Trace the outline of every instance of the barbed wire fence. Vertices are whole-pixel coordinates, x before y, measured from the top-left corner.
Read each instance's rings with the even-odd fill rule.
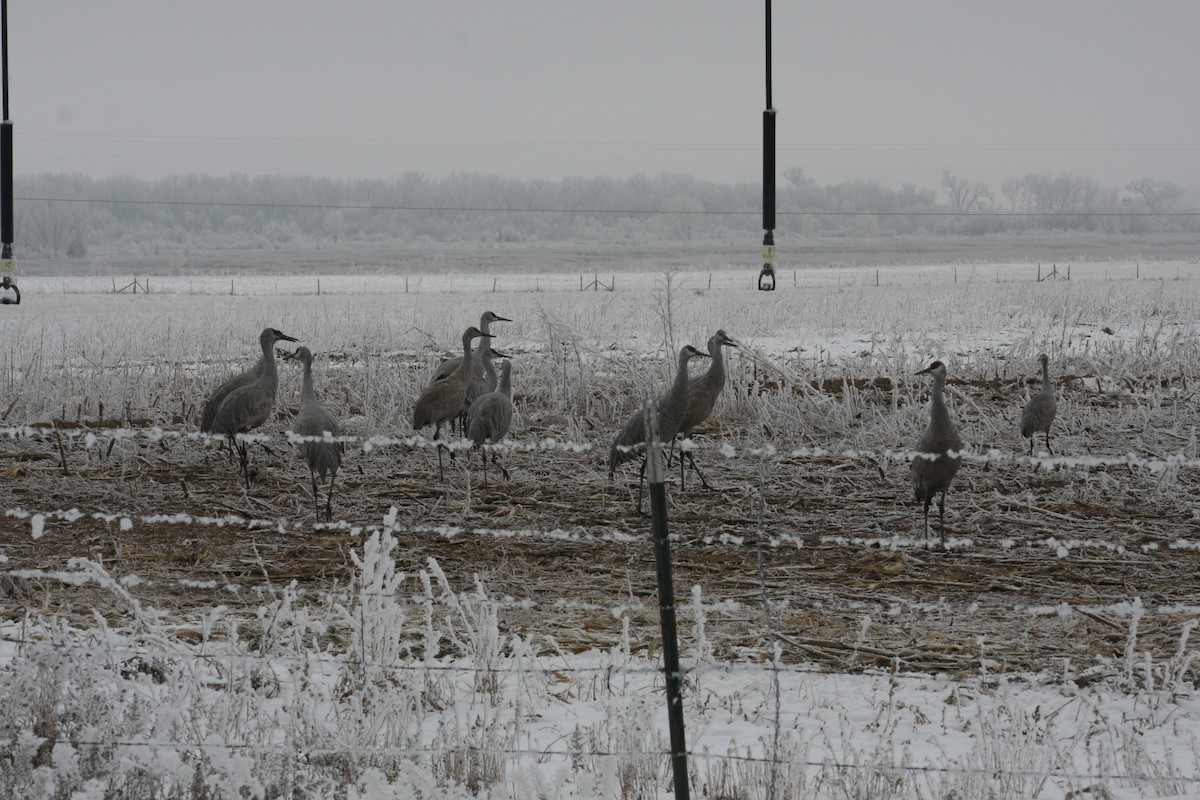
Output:
[[[605,292],[642,292],[652,287],[662,274],[596,273],[539,273],[372,275],[339,274],[278,276],[162,275],[151,273],[153,280],[141,273],[132,273],[121,283],[139,282],[143,294],[202,296],[352,296],[389,292],[408,295],[447,294],[517,294],[592,291],[590,287],[603,281]],[[1149,281],[1192,281],[1200,279],[1200,265],[1123,259],[1116,262],[1087,261],[1073,264],[1045,263],[983,263],[910,265],[881,267],[848,263],[840,266],[813,266],[801,264],[778,270],[780,284],[799,288],[890,289],[959,284],[1008,284],[1068,281],[1087,283]],[[123,293],[116,278],[106,271],[104,275],[75,275],[68,277],[28,276],[22,281],[38,294],[107,295]],[[752,288],[743,264],[713,270],[703,266],[676,273],[682,290],[699,293]]]
[[[127,606],[132,635],[102,634],[103,651],[126,675],[165,676],[168,662],[193,662],[196,668],[240,661],[252,667],[291,663],[299,667],[319,666],[339,674],[350,670],[461,678],[472,686],[536,676],[551,682],[557,674],[577,679],[655,681],[665,677],[663,667],[631,657],[628,617],[664,612],[660,603],[586,602],[562,598],[551,603],[490,596],[480,587],[466,595],[448,590],[438,597],[424,572],[424,657],[412,643],[404,660],[374,660],[366,650],[300,652],[271,645],[271,627],[283,609],[310,600],[323,610],[398,602],[399,592],[377,590],[387,581],[346,588],[209,579],[115,576],[93,559],[77,558],[64,569],[0,569],[12,596],[25,584],[95,586],[119,596]],[[967,777],[1161,784],[1163,775],[1097,770],[1083,772],[1060,765],[1041,769],[946,767],[912,763],[798,757],[783,741],[783,677],[839,675],[831,668],[783,662],[783,643],[773,624],[773,614],[789,607],[789,599],[778,597],[763,568],[770,550],[783,546],[805,547],[804,537],[766,530],[768,465],[789,460],[903,463],[925,456],[915,451],[850,449],[705,446],[692,444],[689,448],[727,459],[742,459],[758,467],[758,510],[754,541],[758,572],[758,602],[766,647],[757,663],[719,661],[704,645],[704,621],[708,614],[733,609],[746,614],[754,606],[726,600],[706,604],[697,590],[689,609],[694,617],[691,656],[678,674],[688,687],[710,675],[755,679],[768,671],[771,739],[756,753],[612,747],[513,747],[474,743],[468,749],[477,756],[499,758],[653,758],[665,763],[682,756],[694,761],[756,764],[768,770],[768,797],[780,796],[784,771],[798,767],[891,775],[959,775]],[[606,612],[624,620],[623,636],[610,646],[624,655],[594,667],[562,661],[544,666],[529,658],[479,658],[480,643],[472,663],[447,663],[431,645],[435,605],[449,616],[492,621],[501,610]],[[1013,604],[1015,614],[1098,617],[1111,625],[1126,620],[1127,653],[1115,676],[1136,692],[1188,692],[1195,683],[1194,661],[1200,654],[1188,648],[1189,635],[1200,617],[1200,605],[1172,604],[1146,605],[1137,600],[1099,607],[1079,604]],[[161,616],[136,600],[137,590],[158,587],[211,597],[215,607],[223,607],[222,597],[260,604],[260,620],[268,620],[255,648],[206,652],[216,641],[208,634],[181,640],[161,624]],[[32,539],[44,536],[47,522],[65,526],[96,521],[122,532],[143,525],[211,526],[287,532],[296,528],[285,520],[231,514],[208,516],[164,509],[154,514],[82,512],[77,509],[10,507],[3,517],[26,524]],[[341,521],[313,524],[310,530],[350,534],[367,543],[400,530],[452,540],[509,539],[630,543],[624,535],[559,530],[399,524],[394,509],[379,523]],[[965,461],[982,466],[1016,464],[1046,470],[1130,469],[1161,476],[1200,467],[1200,459],[1174,454],[1147,458],[1133,453],[1077,456],[1019,455],[1004,451],[968,452],[959,454]],[[0,428],[0,438],[44,440],[61,454],[64,443],[102,451],[120,440],[177,441],[200,447],[225,438],[160,428],[54,429],[23,425]],[[295,755],[296,746],[254,741],[199,742],[188,738],[147,740],[79,736],[56,739],[75,747]],[[95,646],[75,642],[27,615],[21,626],[0,628],[0,640],[23,654],[44,649],[80,658],[95,653]],[[1183,622],[1177,654],[1161,665],[1139,657],[1136,647],[1138,623],[1153,615]],[[302,747],[305,758],[359,755],[430,759],[463,752],[462,746]],[[366,452],[446,446],[461,451],[471,447],[466,441],[437,443],[420,436],[344,436],[333,440]],[[547,438],[486,446],[500,453],[546,451],[583,455],[594,449],[591,442]],[[972,604],[941,601],[909,605],[906,613],[972,613]],[[333,438],[239,434],[243,442],[292,443]],[[920,545],[896,535],[852,544],[903,549]],[[961,682],[950,676],[922,674],[915,680],[952,689]],[[1200,550],[1200,540],[1179,539],[1167,544],[1168,549]],[[1168,780],[1193,787],[1200,778],[1174,772]],[[894,658],[888,681],[904,680],[900,661]],[[1124,547],[1100,542],[1081,546]]]

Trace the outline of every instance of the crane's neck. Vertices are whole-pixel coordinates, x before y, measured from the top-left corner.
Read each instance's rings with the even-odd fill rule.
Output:
[[[723,387],[725,378],[724,371],[722,347],[718,340],[714,338],[709,343],[708,350],[711,357],[712,363],[705,376],[705,379],[708,384],[717,388]]]
[[[497,385],[497,375],[494,361],[489,352],[482,355],[482,363],[485,381],[485,385],[490,392],[495,389]]]
[[[935,415],[944,416],[948,416],[948,412],[944,398],[944,392],[945,376],[936,374],[933,377],[933,381],[931,401],[931,413]]]
[[[468,375],[471,369],[472,357],[471,342],[473,338],[470,333],[465,333],[462,339],[463,357],[456,372],[462,375]]]
[[[501,368],[499,383],[497,387],[498,391],[511,399],[512,394],[511,383],[511,361],[505,361]]]
[[[480,345],[475,349],[475,354],[486,364],[487,359],[483,356],[492,351],[491,344],[491,339],[486,337],[481,340]],[[481,317],[479,329],[483,334],[490,334],[490,319],[486,317]]]
[[[315,401],[315,393],[313,385],[313,381],[311,361],[309,360],[304,362],[304,368],[302,380],[302,385],[301,398],[302,404],[308,401]]]
[[[691,354],[685,351],[679,355],[677,373],[667,398],[667,405],[672,407],[678,405],[686,407],[689,380],[688,371],[688,364]]]
[[[274,339],[264,336],[260,341],[262,349],[262,365],[263,363],[262,375],[263,379],[269,381],[272,385],[276,384],[278,379],[274,355]]]
[[[1048,366],[1048,362],[1043,362],[1043,373],[1042,392],[1048,394],[1052,392],[1052,386]]]

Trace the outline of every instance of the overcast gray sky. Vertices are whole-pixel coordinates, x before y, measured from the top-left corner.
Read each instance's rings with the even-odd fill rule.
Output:
[[[390,0],[11,0],[9,7],[10,113],[16,126],[16,173],[61,172],[149,177],[191,173],[387,177],[413,170],[435,176],[466,171],[529,178],[681,172],[719,181],[760,180],[763,85],[763,3],[755,0]],[[800,165],[821,184],[856,178],[936,186],[944,169],[990,183],[1031,172],[1070,172],[1114,186],[1142,176],[1200,186],[1200,0],[774,0],[774,104],[778,109],[779,169]]]

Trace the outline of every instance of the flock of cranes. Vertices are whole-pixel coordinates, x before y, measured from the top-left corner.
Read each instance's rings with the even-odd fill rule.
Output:
[[[512,321],[488,311],[481,316],[479,326],[470,326],[462,333],[462,355],[443,362],[414,404],[412,426],[418,431],[433,425],[439,460],[439,479],[444,480],[442,425],[456,426],[481,454],[485,488],[487,484],[488,455],[482,446],[500,442],[508,432],[513,418],[511,358],[492,347],[491,323]],[[277,342],[298,340],[271,327],[260,333],[261,357],[253,367],[217,386],[202,407],[201,432],[228,437],[239,456],[240,470],[247,490],[250,486],[247,443],[236,436],[261,426],[272,413],[278,382],[274,351]],[[675,378],[657,404],[655,434],[660,442],[671,443],[680,435],[689,440],[693,430],[709,417],[726,382],[722,348],[740,345],[720,329],[707,341],[707,354],[688,344],[679,351]],[[918,442],[910,470],[916,500],[923,505],[925,540],[929,539],[929,509],[937,499],[941,545],[946,545],[944,521],[945,497],[961,465],[963,444],[944,398],[947,366],[936,360],[916,375],[931,375],[932,385],[928,424]],[[303,364],[301,406],[291,431],[304,438],[298,450],[310,470],[316,516],[320,517],[318,485],[330,477],[325,507],[326,519],[331,519],[333,486],[343,453],[337,420],[318,402],[313,385],[311,351],[301,345],[292,357]],[[621,464],[640,459],[637,509],[640,514],[646,465],[647,422],[644,407],[630,417],[611,443],[607,461],[610,482]],[[1030,439],[1030,456],[1038,433],[1044,434],[1046,446],[1051,455],[1050,434],[1057,408],[1047,354],[1041,354],[1042,389],[1027,401],[1021,416],[1021,437]],[[707,489],[710,485],[689,451],[681,448],[679,456],[681,487],[689,464]],[[689,363],[696,358],[712,360],[704,374],[690,374]],[[492,450],[491,461],[508,480],[509,474]],[[504,359],[498,373],[494,359]]]

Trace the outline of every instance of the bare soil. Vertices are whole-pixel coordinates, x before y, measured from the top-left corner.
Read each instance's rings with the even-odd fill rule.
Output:
[[[872,457],[786,457],[794,442],[773,441],[784,454],[764,461],[765,482],[754,457],[726,458],[710,447],[696,453],[713,489],[703,489],[690,473],[683,491],[675,466],[666,480],[677,601],[686,607],[697,584],[707,604],[726,603],[708,614],[706,634],[719,657],[767,658],[776,636],[786,659],[843,671],[878,666],[955,674],[1018,671],[1103,675],[1123,658],[1130,632],[1129,618],[1106,606],[1140,600],[1146,609],[1136,648],[1163,662],[1176,653],[1182,626],[1200,608],[1200,530],[1195,469],[1155,473],[1143,467],[1032,468],[1014,432],[1004,459],[987,465],[965,463],[946,501],[947,551],[938,548],[936,514],[928,547],[905,463]],[[286,444],[251,448],[252,488],[244,491],[236,463],[221,444],[143,434],[110,443],[105,422],[59,423],[58,431],[0,441],[0,465],[7,507],[43,512],[78,509],[81,518],[47,517],[41,538],[32,538],[30,520],[11,513],[0,519],[0,548],[7,570],[63,570],[74,556],[100,560],[114,577],[138,576],[128,591],[142,602],[179,615],[181,630],[212,605],[252,608],[293,579],[320,604],[352,576],[350,553],[395,505],[400,529],[398,568],[412,575],[435,557],[458,591],[471,592],[477,575],[491,598],[503,599],[503,628],[574,650],[615,645],[622,632],[613,608],[629,608],[634,645],[657,650],[658,626],[650,517],[635,512],[636,465],[623,467],[609,484],[604,464],[609,434],[598,430],[592,451],[539,450],[502,455],[511,480],[491,469],[484,489],[478,453],[459,454],[440,481],[435,451],[401,446],[348,451],[334,497],[335,528],[316,527],[308,471]],[[1090,394],[1082,381],[1064,381],[1060,402],[1079,418],[1063,420],[1052,442],[1058,454],[1125,453],[1153,457],[1195,449],[1183,434],[1200,422],[1190,395],[1151,409],[1138,395]],[[85,625],[93,610],[117,622],[127,617],[125,602],[107,589],[26,576],[10,586],[4,613],[66,613]],[[956,384],[965,431],[1011,424],[1011,394],[982,382]],[[749,422],[709,422],[697,438],[700,445],[763,440]],[[886,404],[887,389],[868,379],[858,388],[865,403]],[[560,434],[552,429],[523,429],[515,435],[525,443]],[[693,612],[680,607],[681,633],[691,635]],[[95,433],[99,444],[86,448],[79,425]],[[273,432],[287,429],[287,410],[279,410]],[[1064,604],[1076,613],[1030,612]],[[195,423],[181,420],[175,430],[192,432]],[[120,515],[132,518],[132,529],[120,530]],[[215,588],[196,588],[194,581],[215,581]]]

